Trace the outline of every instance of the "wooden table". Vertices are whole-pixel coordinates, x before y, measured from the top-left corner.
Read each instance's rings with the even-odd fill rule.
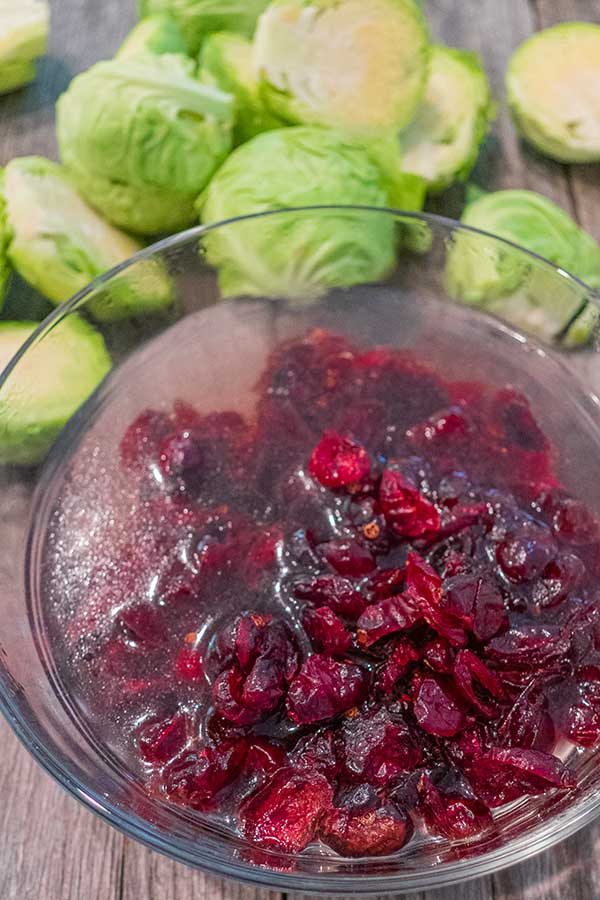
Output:
[[[0,725],[0,900],[261,900],[276,900],[263,892],[220,881],[182,867],[126,839],[63,793],[35,764],[2,721]],[[600,240],[600,166],[564,167],[541,158],[521,146],[510,123],[502,97],[503,74],[509,54],[531,31],[565,20],[584,19],[600,23],[600,0],[428,0],[427,7],[434,35],[445,42],[481,52],[499,104],[499,116],[473,176],[484,187],[524,187],[540,191],[558,202]],[[49,55],[40,65],[38,81],[27,90],[0,100],[0,166],[16,155],[41,153],[56,156],[53,103],[73,75],[103,56],[110,56],[134,21],[134,0],[53,0],[53,29]],[[430,895],[438,900],[586,900],[600,897],[600,822],[537,858],[489,878]],[[460,211],[461,192],[455,189],[435,207],[453,215]]]

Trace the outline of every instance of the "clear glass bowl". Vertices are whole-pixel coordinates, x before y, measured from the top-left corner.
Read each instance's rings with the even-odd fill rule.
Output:
[[[501,379],[503,364],[510,366],[510,379],[549,412],[543,425],[563,441],[583,422],[591,435],[600,425],[600,366],[596,335],[598,296],[572,276],[516,246],[439,217],[360,208],[315,208],[261,214],[189,231],[148,248],[57,309],[38,329],[0,377],[0,407],[23,366],[41,358],[52,328],[76,311],[85,314],[95,300],[116,297],[121,284],[138,270],[140,280],[164,278],[167,268],[176,301],[167,315],[112,324],[102,328],[116,368],[107,383],[74,420],[74,428],[84,429],[88,411],[99,408],[119,373],[171,333],[184,343],[198,315],[221,300],[220,286],[232,285],[227,273],[215,271],[210,261],[234,254],[256,289],[280,294],[268,302],[274,324],[284,322],[283,333],[298,333],[310,322],[350,333],[376,344],[392,336],[436,363],[449,334],[454,348],[452,367],[465,378],[478,374]],[[454,846],[447,840],[422,836],[392,857],[348,861],[314,847],[293,860],[275,852],[264,854],[264,867],[253,863],[247,844],[214,821],[150,798],[123,764],[94,738],[57,674],[45,634],[36,573],[36,489],[62,452],[61,439],[44,464],[34,468],[0,468],[0,588],[4,604],[0,633],[0,707],[20,739],[46,771],[89,808],[128,835],[181,862],[223,875],[285,891],[368,894],[422,890],[482,875],[542,851],[592,820],[600,810],[600,770],[594,750],[573,755],[580,786],[568,795],[551,793],[511,804],[497,813],[498,834]],[[376,283],[342,286],[358,277],[361,250],[392,230],[398,243],[397,259]],[[572,468],[573,488],[600,506],[599,488],[591,484],[585,470],[593,467],[593,437],[572,446],[580,457]],[[350,227],[352,266],[339,266],[339,248],[331,250],[327,237],[341,219]],[[276,263],[253,257],[253,250],[277,245]],[[560,417],[552,419],[552,399],[560,389]],[[250,298],[234,307],[238,312],[257,301]],[[491,314],[510,316],[513,324],[503,324]],[[156,398],[140,396],[135,403],[153,402]],[[314,234],[326,235],[314,246]]]

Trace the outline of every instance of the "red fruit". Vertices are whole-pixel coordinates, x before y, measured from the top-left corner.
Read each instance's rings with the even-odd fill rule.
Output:
[[[193,477],[196,482],[201,476],[204,456],[201,444],[190,431],[186,430],[170,434],[162,440],[159,446],[158,461],[161,472],[168,478],[181,478],[185,480]]]
[[[398,537],[415,538],[439,529],[441,522],[439,514],[434,505],[427,499],[397,471],[386,470],[383,474],[379,491],[379,499],[387,524]]]
[[[336,750],[334,733],[328,729],[311,733],[301,737],[290,754],[290,763],[292,767],[301,771],[313,772],[318,771],[323,773],[330,781],[338,775],[340,764]]]
[[[600,523],[587,507],[580,501],[566,497],[559,503],[552,520],[552,525],[555,535],[564,543],[574,546],[583,546],[597,542],[600,538]]]
[[[365,608],[365,602],[362,596],[355,588],[352,582],[339,576],[320,576],[304,582],[297,583],[294,587],[294,593],[297,598],[303,600],[309,600],[319,606],[327,606],[336,614],[351,621],[357,620]]]
[[[339,661],[320,655],[314,654],[305,661],[289,688],[286,703],[289,717],[295,724],[307,724],[325,720],[357,706],[364,700],[369,688],[369,675],[366,669],[353,663]]]
[[[286,755],[283,748],[261,737],[254,737],[249,745],[245,763],[245,770],[248,776],[265,775],[271,775],[276,771],[285,765]]]
[[[197,751],[191,750],[176,758],[165,767],[162,774],[162,782],[164,790],[169,800],[199,811],[204,811],[212,808],[216,805],[220,791],[238,777],[243,766],[248,746],[244,740],[238,739],[231,741],[225,741],[215,746],[207,746]]]
[[[181,649],[176,657],[174,667],[175,674],[179,680],[192,682],[202,681],[204,674],[201,655],[198,648],[191,646],[186,646]]]
[[[157,646],[164,642],[165,638],[164,626],[159,611],[149,603],[140,603],[120,609],[117,615],[117,620],[125,627],[128,637],[136,643],[142,645]]]
[[[128,427],[121,441],[119,448],[122,465],[127,469],[138,470],[144,469],[150,461],[158,461],[158,450],[160,442],[170,430],[169,418],[163,413],[153,410],[146,410]]]
[[[529,525],[514,533],[510,533],[498,547],[496,553],[497,560],[502,571],[511,582],[519,584],[531,581],[539,576],[552,561],[555,557],[557,551],[556,544],[548,529],[539,526]]]
[[[406,674],[412,664],[420,659],[420,653],[412,643],[406,639],[400,638],[396,640],[391,653],[377,679],[377,685],[379,689],[385,693],[390,693],[400,678]]]
[[[447,579],[444,584],[443,609],[458,620],[465,629],[472,632],[479,641],[486,641],[508,626],[508,616],[500,590],[491,578],[475,574],[461,574]]]
[[[480,835],[494,826],[493,818],[487,805],[476,796],[467,784],[459,778],[454,778],[446,785],[442,782],[440,786],[434,785],[428,775],[424,774],[418,783],[419,801],[419,811],[422,815],[429,831],[453,841],[463,840]]]
[[[417,689],[414,701],[414,714],[421,728],[429,734],[445,737],[450,737],[458,733],[466,725],[466,717],[460,705],[454,697],[451,686],[439,677],[428,676],[421,679]]]
[[[584,747],[592,747],[600,741],[600,707],[592,704],[581,698],[569,709],[565,730],[566,736],[574,743]]]
[[[470,650],[460,650],[457,655],[454,666],[454,682],[460,694],[468,701],[478,714],[484,718],[495,718],[499,715],[500,709],[499,703],[505,699],[505,693],[499,678]]]
[[[499,437],[509,445],[518,447],[529,452],[541,452],[547,450],[549,444],[534,418],[527,399],[514,389],[508,388],[498,392],[493,400],[492,419],[495,430]]]
[[[579,557],[571,553],[561,553],[543,569],[541,582],[534,586],[534,598],[541,607],[552,607],[562,602],[570,593],[578,588],[585,575],[585,565]]]
[[[556,736],[554,723],[549,711],[548,699],[540,686],[533,681],[520,695],[504,718],[498,729],[498,737],[503,745],[550,752],[554,746]]]
[[[319,550],[328,562],[340,575],[360,578],[368,574],[376,568],[376,562],[370,550],[364,545],[350,539],[340,538],[319,545]]]
[[[155,765],[162,765],[177,755],[183,748],[187,742],[187,721],[185,715],[177,715],[171,719],[161,722],[152,722],[143,724],[138,733],[138,746],[141,754],[145,761]]]
[[[423,662],[435,672],[442,674],[448,674],[452,672],[454,667],[454,650],[442,639],[439,638],[426,645],[423,655]]]
[[[289,768],[283,768],[276,772],[271,780],[242,804],[239,813],[239,820],[242,833],[247,840],[259,847],[294,854],[300,853],[314,839],[321,819],[331,806],[333,798],[333,791],[326,778],[320,773],[301,773]]]
[[[400,593],[405,582],[405,568],[378,569],[374,574],[370,576],[366,588],[366,592],[368,597],[371,602],[376,602],[398,594]]]
[[[570,642],[568,633],[560,626],[540,624],[533,625],[523,624],[514,627],[500,636],[495,637],[486,645],[485,655],[496,669],[535,671],[565,658]]]
[[[346,629],[341,619],[327,607],[322,607],[315,610],[310,608],[305,609],[302,617],[302,621],[306,632],[310,639],[313,648],[316,652],[320,652],[327,656],[337,656],[344,655],[352,643],[352,635]]]
[[[406,630],[417,622],[420,616],[411,597],[401,594],[381,601],[368,607],[357,621],[357,639],[359,644],[364,647],[369,647],[383,637]]]
[[[340,731],[340,751],[346,776],[350,780],[357,783],[367,783],[375,786],[386,787],[396,780],[401,773],[420,764],[422,757],[422,751],[401,712],[382,706],[367,711],[345,721]]]
[[[349,807],[336,808],[325,814],[319,830],[319,838],[343,857],[385,856],[401,849],[411,838],[414,830],[412,822],[407,812],[401,807],[391,802],[379,802],[375,809],[365,809]]]
[[[576,778],[573,772],[555,756],[537,750],[514,748],[494,748],[472,761],[471,774],[475,781],[475,787],[483,798],[493,805],[498,805],[526,794],[534,794],[542,792],[550,787],[566,790],[576,787]]]
[[[449,449],[448,444],[452,447],[452,442],[462,440],[469,434],[469,423],[464,411],[461,407],[453,407],[445,411],[433,416],[425,422],[411,427],[406,434],[408,441],[412,444],[421,448],[431,445]]]
[[[330,488],[337,488],[361,482],[370,472],[370,462],[369,457],[364,447],[347,438],[333,432],[327,432],[315,448],[310,459],[309,468],[311,475],[315,478],[324,486]]]

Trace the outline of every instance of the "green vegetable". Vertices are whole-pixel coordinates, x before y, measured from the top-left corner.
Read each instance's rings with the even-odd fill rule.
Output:
[[[4,302],[8,281],[11,273],[11,269],[8,257],[9,233],[6,212],[6,205],[3,198],[3,188],[4,178],[2,170],[0,168],[0,311]]]
[[[36,71],[35,60],[46,52],[49,29],[50,10],[46,0],[0,0],[0,94],[7,93],[28,84],[35,78]]]
[[[500,245],[485,236],[463,232],[456,235],[448,254],[446,275],[449,294],[464,302],[480,306],[530,333],[550,340],[560,335],[586,303],[586,292],[565,279],[564,289],[560,290],[552,272],[509,245]],[[481,194],[466,207],[461,220],[465,225],[495,234],[549,260],[593,287],[600,286],[600,246],[559,207],[548,199],[534,192],[521,190],[506,190],[488,194]],[[583,332],[581,321],[577,332],[581,340]],[[592,319],[588,316],[583,321],[589,324]]]
[[[65,301],[85,287],[97,276],[126,260],[141,249],[142,245],[107,223],[81,198],[65,169],[41,157],[24,157],[13,160],[6,166],[0,189],[5,209],[8,241],[8,257],[14,268],[28,282],[54,303]],[[172,299],[170,282],[166,273],[155,261],[140,261],[120,276],[99,296],[92,300],[87,308],[100,322],[159,311],[170,305]]]
[[[255,38],[254,61],[266,102],[274,114],[293,123],[319,124],[348,130],[370,137],[376,132],[398,131],[413,118],[424,91],[428,73],[429,45],[425,19],[413,0],[273,0],[259,21]]]
[[[487,79],[479,57],[473,53],[435,45],[432,50],[429,78],[424,99],[415,119],[401,135],[401,145],[403,153],[402,169],[425,178],[430,191],[444,190],[455,180],[465,180],[474,166],[482,142],[494,113]]]
[[[0,387],[0,463],[31,465],[40,462],[68,420],[95,389],[111,368],[111,362],[102,336],[91,326],[75,314],[71,314],[64,320],[54,326],[44,339],[31,346]],[[13,357],[39,325],[31,322],[0,322],[0,372],[4,370]]]
[[[253,34],[258,18],[270,0],[138,0],[139,12],[142,17],[158,13],[169,13],[176,19],[187,41],[189,52],[193,54],[197,53],[204,38],[213,32],[225,30],[249,36]]]
[[[152,59],[118,60],[99,63],[75,78],[57,103],[57,133],[62,160],[71,171],[82,194],[114,224],[139,234],[155,234],[189,226],[193,218],[193,202],[232,147],[233,97],[214,88],[200,84],[191,76],[194,62],[176,54],[166,54]]]
[[[373,214],[334,210],[246,221],[207,233],[205,243],[208,262],[219,269],[221,288],[225,295],[256,294],[306,300],[314,298],[327,288],[378,280],[387,274],[395,262],[394,218]],[[235,150],[213,179],[199,204],[203,223],[208,224],[248,213],[311,205],[346,204],[386,206],[387,197],[381,174],[365,150],[335,131],[316,127],[293,127],[263,133]]]
[[[131,31],[118,51],[115,58],[120,59],[129,59],[147,54],[187,54],[187,47],[183,35],[176,21],[168,15],[162,14],[149,17],[138,23]]]
[[[252,43],[242,35],[231,32],[219,32],[211,35],[204,41],[200,56],[199,80],[203,83],[214,86],[233,95],[236,103],[236,123],[234,131],[234,141],[236,145],[244,142],[264,131],[281,127],[284,123],[268,111],[259,95],[259,89],[252,62]]]
[[[537,33],[520,46],[511,58],[506,77],[508,100],[516,126],[525,138],[543,154],[562,162],[592,162],[600,160],[600,25],[582,22],[571,22],[562,24]]]

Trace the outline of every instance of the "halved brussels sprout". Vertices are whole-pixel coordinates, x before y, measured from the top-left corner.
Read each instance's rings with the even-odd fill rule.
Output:
[[[8,223],[6,213],[6,205],[3,198],[3,182],[4,176],[0,168],[0,311],[3,306],[6,290],[11,271],[8,255],[9,236]]]
[[[366,214],[351,211],[327,210],[283,218],[274,217],[240,222],[207,234],[204,238],[208,261],[218,268],[223,293],[228,296],[250,294],[285,297],[302,301],[314,300],[324,289],[377,280],[388,274],[395,262],[395,235],[393,218],[374,214],[370,228],[366,226]],[[249,213],[311,205],[352,204],[377,207],[386,205],[387,197],[381,174],[365,150],[333,130],[315,127],[293,127],[263,133],[235,150],[212,180],[199,205],[203,222],[207,224]]]
[[[34,465],[41,461],[65,424],[96,388],[111,368],[111,361],[103,337],[92,326],[74,313],[53,327],[43,340],[31,347],[9,375],[0,389],[0,464]],[[0,322],[0,372],[4,370],[13,357],[38,326],[37,322],[9,322]]]
[[[164,14],[149,17],[139,22],[128,35],[116,54],[115,59],[129,59],[147,54],[161,55],[166,54],[187,54],[187,47],[183,35],[176,21],[171,16]]]
[[[403,155],[402,169],[425,178],[430,191],[443,190],[456,180],[466,180],[476,161],[480,146],[487,131],[494,112],[487,78],[479,57],[475,53],[435,45],[432,49],[429,76],[424,99],[415,119],[401,135],[400,139]]]
[[[374,131],[400,130],[413,118],[424,91],[428,73],[429,43],[425,20],[414,0],[273,0],[259,20],[255,37],[254,62],[265,100],[274,114],[292,123],[319,124],[372,135]]]
[[[149,59],[141,58],[101,62],[75,78],[57,103],[57,133],[62,160],[72,172],[83,195],[111,221],[128,230],[143,234],[165,232],[188,226],[193,202],[231,148],[234,104],[232,96],[197,82],[190,72],[194,62],[176,54],[167,54]]]
[[[244,142],[264,131],[281,127],[284,123],[268,111],[259,94],[259,89],[252,62],[252,44],[246,37],[232,32],[218,32],[207,37],[202,46],[200,58],[199,80],[203,83],[212,85],[235,96],[236,105],[236,124],[234,130],[234,141],[236,145]]]
[[[517,128],[525,138],[542,153],[558,161],[575,163],[600,161],[600,25],[583,22],[571,22],[558,25],[535,34],[521,45],[511,58],[506,75],[506,85],[509,105]]]
[[[558,291],[552,272],[528,259],[524,254],[508,245],[500,245],[483,235],[464,232],[456,235],[448,253],[446,273],[449,294],[463,302],[480,306],[531,334],[551,341],[564,333],[587,307],[587,292],[565,279],[564,291]],[[461,218],[464,224],[499,236],[545,258],[593,287],[600,286],[600,248],[591,236],[584,231],[559,207],[548,199],[534,192],[522,190],[504,190],[488,194],[479,193],[474,201],[468,204]],[[596,318],[588,313],[571,334],[571,343],[589,337]]]
[[[138,8],[142,17],[158,13],[168,13],[176,19],[185,37],[189,52],[193,55],[197,53],[205,37],[213,32],[225,30],[251,36],[255,29],[257,20],[270,0],[138,0]]]
[[[35,61],[46,52],[50,20],[50,11],[48,3],[44,0],[0,0],[0,94],[7,93],[27,84],[35,78],[36,70]]]
[[[18,273],[53,303],[65,301],[85,287],[97,276],[126,260],[141,249],[141,245],[103,220],[80,196],[66,171],[55,163],[40,157],[24,157],[12,160],[6,167],[0,185],[0,193],[5,213],[8,258]],[[153,260],[142,260],[114,280],[108,289],[89,303],[89,312],[101,322],[161,311],[172,303],[172,292],[170,282],[164,269]]]

